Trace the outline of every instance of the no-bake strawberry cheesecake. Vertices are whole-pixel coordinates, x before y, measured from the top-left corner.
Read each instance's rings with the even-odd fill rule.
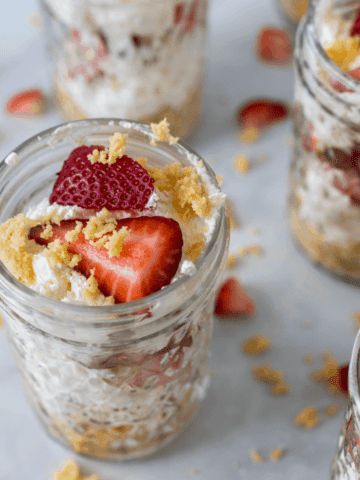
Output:
[[[290,209],[292,233],[298,243],[311,259],[337,275],[357,282],[360,278],[360,172],[359,166],[360,154],[360,86],[359,82],[360,48],[360,12],[358,6],[326,1],[310,7],[306,20],[302,25],[298,34],[296,52],[296,83],[294,117],[295,131],[294,155],[290,178]]]
[[[143,156],[136,156],[132,134],[139,125],[123,122],[126,127],[110,136],[108,145],[81,145],[72,150],[58,172],[49,195],[2,222],[0,229],[0,295],[3,301],[0,307],[31,404],[50,434],[80,453],[101,457],[120,459],[147,455],[174,437],[194,415],[209,382],[207,371],[214,295],[225,267],[228,241],[222,194],[214,177],[201,159],[187,150],[168,134],[168,125],[165,121],[146,131],[151,140],[138,145],[142,154],[147,148],[153,156],[163,143],[168,163],[170,150],[187,156],[188,165],[175,160],[159,167]],[[19,286],[30,303],[26,305],[12,296]],[[7,162],[9,168],[19,169],[22,163]],[[50,137],[46,144],[50,151],[54,143]],[[12,277],[13,286],[7,289],[6,283]]]

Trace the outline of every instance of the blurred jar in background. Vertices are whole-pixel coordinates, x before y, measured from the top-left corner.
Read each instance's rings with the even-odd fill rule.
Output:
[[[337,0],[320,0],[310,4],[305,19],[297,33],[295,53],[295,66],[296,78],[294,116],[295,138],[290,177],[289,205],[291,231],[298,245],[313,261],[335,274],[355,283],[360,282],[360,82],[360,22],[360,5],[353,2],[352,9],[344,2]]]
[[[277,0],[277,2],[282,14],[286,17],[287,20],[291,22],[294,26],[297,25],[300,20],[305,13],[308,6],[310,0]]]
[[[166,117],[171,126],[173,135],[184,137],[197,125],[201,117],[204,56],[208,0],[109,0],[41,0],[41,7],[50,53],[56,102],[66,119],[75,120],[90,117],[115,117],[141,121],[145,123],[158,122]]]

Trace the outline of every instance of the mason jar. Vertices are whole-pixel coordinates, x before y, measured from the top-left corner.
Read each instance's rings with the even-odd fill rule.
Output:
[[[349,370],[348,385],[350,399],[344,416],[337,447],[337,452],[333,461],[331,471],[331,480],[358,480],[360,477],[360,407],[359,384],[360,350],[360,332],[358,332],[353,349]]]
[[[289,202],[290,223],[292,234],[298,246],[313,262],[333,273],[352,282],[357,282],[360,277],[360,84],[337,65],[327,54],[325,50],[336,38],[336,22],[344,21],[332,10],[333,5],[331,0],[319,0],[311,3],[297,33],[295,53],[295,70],[296,76],[294,110],[294,137],[293,156],[290,171]]]
[[[50,53],[55,99],[66,120],[75,120],[90,117],[110,117],[125,118],[146,123],[158,122],[165,118],[172,126],[172,133],[182,138],[189,134],[200,121],[203,101],[203,78],[208,0],[40,0],[43,19]]]
[[[191,275],[185,274],[160,291],[136,301],[108,306],[90,306],[66,303],[41,295],[20,282],[0,263],[0,311],[28,399],[40,421],[50,435],[76,452],[95,457],[118,460],[142,457],[154,452],[178,435],[193,418],[209,386],[208,364],[214,299],[226,265],[229,237],[224,206],[214,217],[214,230],[203,251],[195,262],[196,272]],[[147,157],[150,165],[160,167],[178,161],[183,167],[191,165],[200,158],[180,140],[178,144],[160,143],[156,146],[150,145],[151,130],[148,125],[112,119],[78,121],[52,128],[31,138],[14,150],[19,162],[0,162],[0,224],[49,196],[58,172],[75,144],[94,144],[109,145],[109,137],[116,132],[128,133],[127,155]],[[205,169],[212,185],[217,186],[214,174],[204,161]]]

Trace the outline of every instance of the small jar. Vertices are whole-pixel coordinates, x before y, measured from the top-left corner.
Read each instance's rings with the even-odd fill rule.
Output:
[[[324,50],[324,45],[329,45],[334,39],[337,22],[342,20],[333,12],[331,0],[321,0],[310,4],[306,17],[299,27],[296,40],[295,57],[295,68],[296,76],[294,114],[294,136],[293,157],[290,172],[290,184],[289,207],[291,231],[298,246],[312,261],[339,276],[352,282],[357,282],[360,277],[360,84],[343,71],[330,58]]]
[[[360,476],[360,406],[359,383],[360,351],[360,331],[357,335],[353,349],[349,368],[348,383],[349,395],[350,399],[345,413],[339,437],[337,448],[337,452],[333,461],[331,469],[331,480],[357,480]]]
[[[94,117],[110,117],[125,118],[146,123],[158,122],[165,118],[172,126],[172,133],[182,138],[189,134],[200,121],[203,101],[203,76],[208,0],[41,0],[41,9],[49,46],[56,102],[67,121]]]
[[[287,22],[289,22],[294,28],[298,24],[301,19],[306,12],[310,0],[277,0],[277,4],[279,8],[281,13],[285,18]]]
[[[174,438],[194,417],[209,385],[208,365],[214,298],[226,266],[229,239],[225,209],[220,207],[219,213],[214,215],[214,232],[195,263],[196,273],[182,276],[160,291],[136,301],[108,306],[95,307],[65,303],[40,295],[13,277],[0,261],[0,310],[29,401],[45,429],[51,436],[78,453],[113,460],[131,459],[151,454]],[[150,126],[118,120],[99,119],[78,121],[47,130],[21,144],[15,151],[19,158],[18,164],[0,163],[0,224],[9,218],[26,211],[30,203],[37,204],[51,192],[56,175],[75,143],[109,145],[108,138],[116,132],[128,133],[127,155],[147,157],[150,165],[159,167],[178,161],[183,166],[191,166],[199,157],[181,141],[173,145],[163,142],[156,146],[150,145],[149,138],[153,138]],[[204,161],[206,173],[212,185],[217,185],[214,174]]]

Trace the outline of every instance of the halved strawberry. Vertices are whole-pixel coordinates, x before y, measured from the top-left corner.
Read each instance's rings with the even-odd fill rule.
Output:
[[[256,312],[256,306],[252,299],[247,294],[234,277],[229,277],[219,290],[214,311],[216,315],[221,317],[236,316],[240,317],[252,315]]]
[[[338,369],[335,375],[330,377],[328,380],[329,383],[336,387],[339,391],[347,394],[348,392],[348,378],[349,364],[347,364],[338,368]]]
[[[125,155],[111,165],[97,162],[92,164],[88,158],[94,149],[105,150],[103,146],[82,146],[74,149],[64,163],[53,188],[50,198],[50,204],[55,203],[71,206],[75,205],[83,208],[100,210],[105,207],[109,210],[143,210],[154,190],[153,180],[145,169],[136,161]]]
[[[108,251],[105,247],[98,247],[91,245],[82,232],[78,236],[78,240],[69,243],[68,252],[81,255],[82,259],[74,269],[88,278],[94,268],[94,276],[98,283],[99,289],[105,296],[114,296],[116,303],[128,302],[142,298],[159,290],[170,283],[176,272],[181,259],[183,242],[181,230],[179,224],[173,219],[158,216],[150,217],[145,216],[134,218],[129,218],[117,221],[116,231],[126,226],[131,235],[125,239],[120,255],[109,258]],[[45,227],[40,225],[30,229],[29,238],[44,246],[58,238],[64,244],[66,233],[76,227],[76,220],[62,220],[60,225],[52,224],[53,235],[50,240],[39,237]],[[84,226],[88,223],[84,220],[81,220]]]
[[[351,37],[355,36],[360,35],[360,10],[359,10],[352,26],[349,36]]]

